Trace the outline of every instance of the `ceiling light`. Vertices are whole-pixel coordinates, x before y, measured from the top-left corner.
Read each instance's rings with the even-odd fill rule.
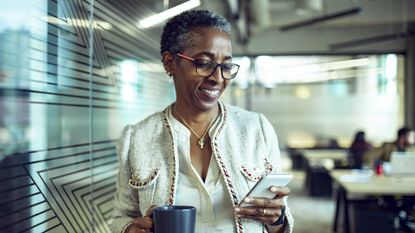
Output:
[[[294,23],[290,24],[280,27],[281,32],[282,31],[286,31],[302,27],[304,27],[315,24],[330,20],[336,19],[340,18],[357,14],[361,12],[361,8],[359,7],[355,7],[346,10],[340,11],[335,12],[316,17],[308,19],[307,20]]]
[[[320,12],[323,10],[323,4],[322,0],[297,0],[296,2],[296,6],[295,13],[299,15],[304,16],[312,15],[313,13]]]
[[[379,35],[371,37],[363,38],[360,39],[332,44],[330,45],[330,49],[333,50],[344,49],[357,46],[368,45],[383,42],[402,39],[411,38],[415,37],[415,30],[414,32],[408,31],[410,32],[400,32],[387,34]]]
[[[148,28],[158,24],[166,20],[183,12],[194,8],[200,6],[201,4],[200,0],[191,0],[171,8],[167,10],[157,14],[148,17],[139,21],[138,26],[140,28]]]

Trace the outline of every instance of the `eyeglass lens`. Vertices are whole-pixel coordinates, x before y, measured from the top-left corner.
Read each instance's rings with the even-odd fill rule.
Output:
[[[203,62],[203,63],[196,61],[196,70],[197,74],[204,76],[210,76],[215,72],[218,67],[220,67],[222,76],[225,79],[231,79],[235,77],[238,71],[239,67],[235,64],[229,63],[223,64],[219,64],[215,62],[211,61],[207,62]]]

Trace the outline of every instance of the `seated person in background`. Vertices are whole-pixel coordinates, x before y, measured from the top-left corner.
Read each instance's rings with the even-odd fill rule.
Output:
[[[362,167],[362,163],[363,157],[365,153],[372,149],[372,145],[366,141],[365,136],[365,132],[361,131],[358,131],[355,136],[353,141],[350,147],[349,148],[349,158],[350,168],[354,168],[359,169]]]
[[[406,232],[414,232],[409,227],[414,225],[415,217],[415,205],[413,197],[388,196],[384,196],[379,198],[378,203],[381,207],[390,208],[395,208],[399,213],[397,216],[399,220],[400,229],[402,229]],[[375,159],[374,164],[379,163],[388,162],[390,161],[392,152],[397,151],[401,152],[412,151],[414,150],[414,146],[413,148],[415,138],[414,135],[414,131],[408,127],[403,127],[398,130],[397,135],[396,141],[392,142],[385,143],[379,148],[370,153],[375,155]]]
[[[328,144],[328,148],[331,149],[339,149],[341,148],[336,139],[335,138],[331,138],[330,140],[329,138]]]
[[[405,152],[409,148],[412,143],[413,145],[413,139],[411,139],[411,134],[412,130],[411,129],[407,127],[402,127],[404,128],[399,129],[397,133],[397,137],[396,141],[387,143],[384,143],[381,147],[378,153],[377,152],[378,157],[377,157],[380,161],[384,161],[389,162],[391,157],[391,153],[395,151]]]

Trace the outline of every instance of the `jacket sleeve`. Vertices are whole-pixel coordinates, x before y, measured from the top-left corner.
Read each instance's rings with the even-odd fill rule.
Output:
[[[263,114],[260,114],[260,123],[264,137],[265,143],[267,148],[268,158],[269,160],[275,168],[274,173],[282,173],[281,163],[281,159],[277,136],[273,127]],[[287,223],[284,233],[291,233],[293,230],[294,220],[291,214],[290,209],[287,202],[287,198],[284,198],[286,210],[285,214]]]
[[[138,195],[137,191],[130,187],[128,183],[131,174],[130,170],[129,161],[129,152],[130,142],[132,127],[129,125],[124,129],[121,137],[118,142],[116,146],[116,151],[118,159],[118,171],[115,197],[114,200],[112,222],[110,225],[110,229],[112,233],[122,233],[125,229],[135,217],[141,216],[139,209]]]

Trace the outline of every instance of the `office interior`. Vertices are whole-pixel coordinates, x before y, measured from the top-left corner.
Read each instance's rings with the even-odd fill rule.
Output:
[[[163,68],[159,51],[160,34],[165,20],[152,17],[161,13],[187,9],[208,9],[226,17],[232,24],[234,61],[241,65],[238,75],[221,98],[225,102],[252,111],[263,113],[273,125],[278,136],[284,171],[294,173],[294,179],[289,185],[292,191],[288,201],[295,219],[294,233],[358,232],[375,233],[415,232],[406,210],[413,210],[415,191],[414,174],[395,177],[377,173],[370,164],[362,170],[351,170],[348,166],[348,149],[356,132],[363,131],[374,148],[395,140],[398,129],[404,126],[415,129],[415,13],[415,1],[411,0],[143,0],[32,0],[0,1],[0,232],[109,232],[117,170],[116,143],[124,126],[137,122],[172,103],[175,97],[174,88]]]

